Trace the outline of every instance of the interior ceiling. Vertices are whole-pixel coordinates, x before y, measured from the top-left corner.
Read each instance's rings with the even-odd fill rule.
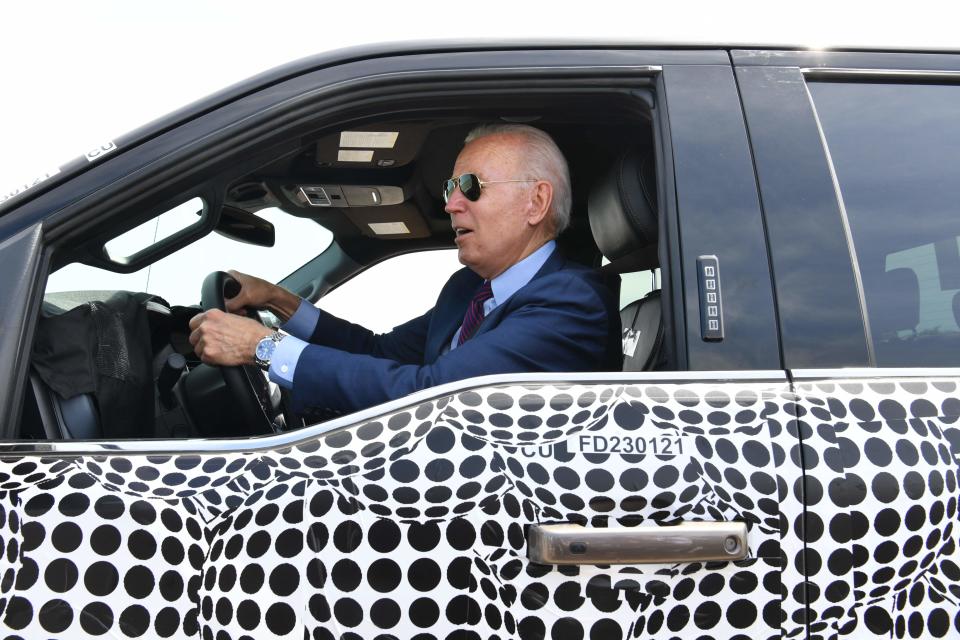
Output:
[[[649,145],[652,141],[649,110],[643,102],[622,92],[546,99],[542,94],[519,100],[510,99],[510,108],[504,108],[503,99],[477,98],[470,107],[436,107],[415,117],[370,117],[346,123],[303,139],[300,152],[271,163],[233,184],[227,201],[252,211],[274,205],[291,214],[315,219],[333,232],[344,249],[353,256],[396,253],[410,248],[386,245],[451,244],[453,239],[448,218],[444,210],[439,186],[449,175],[467,133],[477,124],[508,121],[528,123],[550,132],[568,160],[573,184],[573,228],[586,224],[586,200],[591,186],[626,145]],[[301,185],[357,185],[402,187],[406,202],[393,206],[338,208],[309,206],[298,192]],[[341,131],[395,131],[399,133],[392,149],[375,149],[371,162],[358,163],[338,161]],[[403,221],[411,233],[391,236],[372,233],[369,223]]]

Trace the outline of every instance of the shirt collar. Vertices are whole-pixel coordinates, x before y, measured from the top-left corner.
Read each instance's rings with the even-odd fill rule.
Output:
[[[518,290],[528,283],[544,264],[556,248],[555,240],[550,240],[535,251],[509,268],[498,276],[492,279],[491,284],[495,306],[502,304]]]

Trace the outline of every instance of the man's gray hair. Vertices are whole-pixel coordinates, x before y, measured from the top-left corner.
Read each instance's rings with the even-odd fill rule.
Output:
[[[559,235],[569,226],[572,204],[572,192],[568,164],[562,153],[552,138],[545,132],[532,126],[519,124],[489,124],[476,127],[465,137],[465,144],[492,135],[517,135],[523,137],[527,143],[525,151],[526,161],[522,169],[523,175],[513,177],[517,179],[546,180],[553,186],[553,197],[551,209],[555,234]]]

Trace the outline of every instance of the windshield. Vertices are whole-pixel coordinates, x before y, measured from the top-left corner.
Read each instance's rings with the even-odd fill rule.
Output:
[[[201,282],[212,271],[235,269],[276,283],[328,248],[333,238],[331,232],[310,219],[293,216],[275,208],[259,210],[256,214],[275,225],[276,242],[274,247],[261,247],[243,243],[212,233],[137,272],[129,274],[120,274],[77,263],[71,264],[50,275],[46,289],[46,295],[68,292],[76,293],[70,299],[76,303],[99,298],[97,292],[122,290],[152,293],[172,304],[189,305],[199,301]]]

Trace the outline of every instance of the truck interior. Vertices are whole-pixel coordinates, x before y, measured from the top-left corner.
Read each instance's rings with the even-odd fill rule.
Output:
[[[544,129],[553,137],[569,161],[573,190],[572,223],[558,239],[559,250],[573,260],[603,270],[611,287],[621,290],[625,371],[676,368],[670,356],[671,326],[661,302],[665,265],[658,201],[666,194],[664,161],[657,149],[656,96],[651,88],[451,93],[378,109],[339,110],[337,117],[263,142],[261,150],[209,175],[197,176],[193,187],[128,211],[111,211],[51,250],[50,273],[80,265],[112,273],[136,273],[163,258],[176,261],[178,252],[213,231],[240,243],[273,244],[273,226],[257,214],[268,209],[317,224],[317,235],[333,234],[330,244],[279,282],[312,303],[372,266],[397,255],[454,247],[454,236],[440,190],[470,129],[485,123],[524,123]],[[187,342],[189,317],[200,311],[200,286],[186,278],[175,300],[131,290],[138,318],[116,322],[117,304],[105,302],[118,292],[93,286],[66,294],[48,290],[40,315],[19,437],[25,439],[219,438],[268,434],[304,426],[284,405],[284,395],[255,367],[240,367],[249,386],[246,399],[238,399],[217,368],[201,364]],[[194,222],[128,256],[112,256],[108,244],[115,238],[197,196],[202,205]],[[63,335],[72,325],[62,319],[73,312],[96,342],[82,365],[70,361]],[[83,382],[64,382],[64,370],[79,365]],[[229,255],[223,255],[223,269],[233,268]],[[278,244],[269,249],[279,255],[286,249]],[[102,345],[108,335],[114,347]],[[417,287],[415,274],[408,286]]]

